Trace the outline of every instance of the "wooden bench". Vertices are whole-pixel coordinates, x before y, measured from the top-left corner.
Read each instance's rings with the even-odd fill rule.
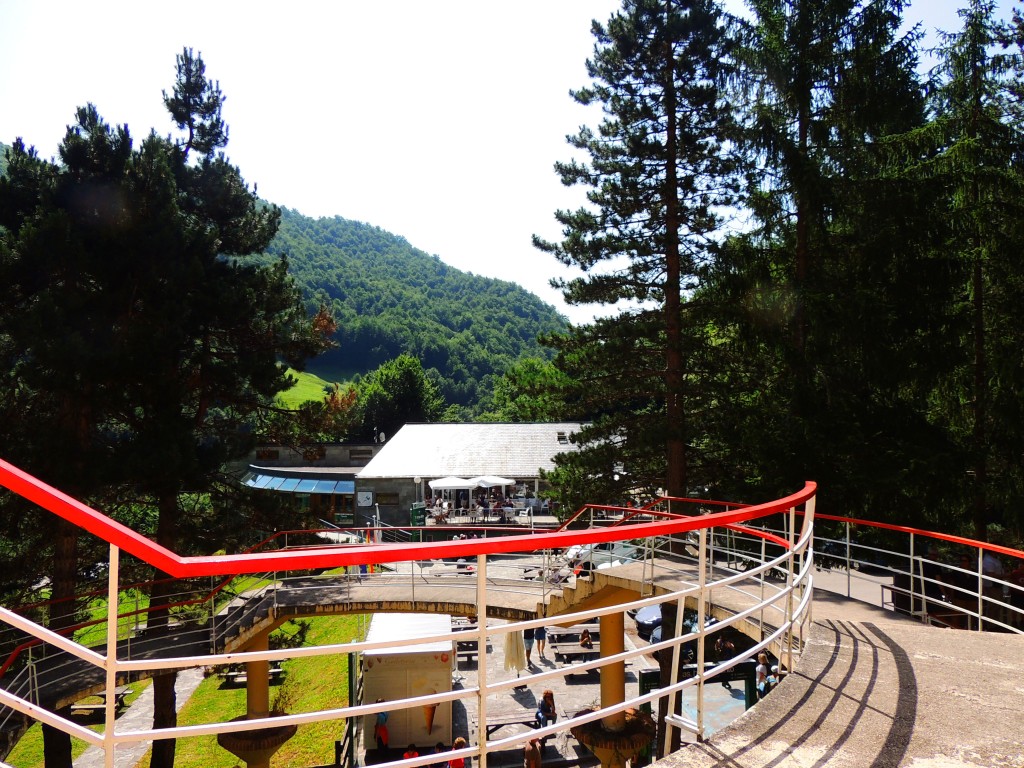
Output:
[[[105,690],[93,695],[102,700],[100,702],[90,703],[76,703],[71,706],[71,712],[84,712],[93,713],[105,710],[106,706],[106,692]],[[126,697],[132,693],[130,686],[119,686],[114,689],[114,698],[115,710],[119,710],[124,707]]]
[[[486,738],[488,738],[497,730],[503,727],[511,725],[525,725],[536,729],[536,712],[532,710],[523,710],[518,712],[490,715],[487,716],[485,727]]]

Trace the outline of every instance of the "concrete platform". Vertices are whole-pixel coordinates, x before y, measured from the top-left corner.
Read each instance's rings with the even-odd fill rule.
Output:
[[[1018,768],[1024,765],[1024,636],[960,631],[925,626],[870,606],[821,593],[815,601],[816,616],[806,651],[797,669],[763,700],[729,726],[711,735],[704,743],[690,745],[656,763],[663,768],[797,766],[945,768],[955,766]]]

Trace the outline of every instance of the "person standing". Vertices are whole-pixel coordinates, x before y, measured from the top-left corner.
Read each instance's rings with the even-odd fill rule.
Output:
[[[388,711],[382,711],[377,713],[374,727],[374,734],[378,751],[385,752],[388,750],[389,738],[387,723],[389,716]],[[378,698],[375,703],[381,703],[385,701],[383,698]]]
[[[523,631],[523,636],[525,651],[526,662],[528,667],[533,665],[531,658],[532,651],[534,644],[535,635],[533,628],[528,628]]]
[[[448,768],[465,768],[465,760],[461,757],[456,757],[448,760]],[[467,742],[465,738],[460,736],[453,741],[452,749],[453,751],[462,749],[467,746]]]
[[[434,749],[434,755],[443,755],[447,750],[447,749],[443,742],[437,742]],[[438,762],[432,763],[430,768],[447,768],[447,760],[443,758]]]
[[[546,628],[542,626],[534,629],[534,638],[538,654],[539,657],[543,658],[546,642]]]
[[[719,663],[729,660],[735,655],[735,646],[733,642],[725,637],[720,633],[715,642],[716,660]],[[727,679],[723,679],[722,684],[723,688],[731,689],[731,682]]]

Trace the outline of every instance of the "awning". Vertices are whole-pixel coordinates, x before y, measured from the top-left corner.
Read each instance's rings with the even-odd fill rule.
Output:
[[[266,490],[273,490],[281,492],[326,494],[339,495],[353,495],[355,491],[355,484],[353,480],[341,480],[299,477],[261,472],[249,472],[242,479],[243,484],[249,487]]]

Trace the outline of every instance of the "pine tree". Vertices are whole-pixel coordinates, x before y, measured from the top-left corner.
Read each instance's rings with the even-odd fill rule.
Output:
[[[614,306],[619,313],[550,340],[559,353],[558,364],[578,385],[583,413],[594,418],[580,436],[585,450],[565,461],[590,463],[573,471],[625,487],[685,495],[691,479],[690,455],[699,385],[695,370],[704,356],[702,308],[687,300],[713,256],[723,209],[733,200],[735,165],[728,148],[733,119],[720,85],[727,73],[729,42],[716,4],[704,0],[630,0],[604,25],[594,22],[595,52],[587,67],[593,84],[572,93],[579,104],[601,104],[605,117],[596,131],[584,127],[569,143],[589,156],[589,163],[575,161],[555,166],[564,184],[587,186],[590,207],[555,214],[563,226],[563,240],[556,244],[535,239],[535,244],[568,265],[580,268],[586,276],[556,283],[570,304],[596,303]]]
[[[985,540],[988,524],[1019,508],[1024,496],[1023,442],[1018,426],[1023,415],[1019,392],[1024,385],[1024,368],[1020,356],[1024,318],[1024,275],[1019,258],[1024,236],[1024,173],[1024,132],[1021,128],[1022,37],[1019,16],[1016,30],[995,20],[995,4],[989,0],[973,0],[960,12],[963,30],[943,37],[931,91],[931,121],[919,131],[902,136],[897,145],[908,156],[906,175],[942,191],[935,217],[944,223],[947,240],[941,247],[952,256],[953,274],[961,278],[949,327],[959,349],[947,360],[947,371],[935,391],[935,419],[961,448],[968,464],[956,476],[967,479],[965,496],[970,497],[974,537]]]
[[[18,421],[14,437],[29,469],[87,501],[116,488],[130,488],[138,502],[156,510],[155,539],[176,550],[195,524],[188,513],[209,506],[193,504],[196,495],[212,493],[235,482],[221,473],[224,462],[248,452],[252,415],[272,405],[274,395],[291,383],[287,370],[323,348],[333,325],[320,315],[310,322],[284,260],[264,267],[250,257],[266,248],[278,227],[279,211],[261,203],[222,154],[215,154],[228,135],[220,120],[220,89],[204,84],[202,60],[187,50],[178,59],[178,80],[167,104],[187,135],[179,142],[151,133],[136,150],[126,128],[110,129],[91,105],[79,111],[60,148],[61,165],[42,162],[19,144],[14,149],[10,176],[1,183],[3,276],[9,289],[0,309],[0,337],[14,373],[12,387],[39,422]],[[155,678],[154,727],[173,726],[176,720],[172,674]],[[74,533],[58,538],[55,587],[75,591]],[[61,734],[46,740],[47,766],[70,765],[70,746]],[[158,631],[168,620],[161,602],[170,585],[159,582],[152,593],[148,628]],[[173,766],[174,741],[155,741],[152,766]]]
[[[916,73],[918,33],[900,34],[902,0],[751,0],[752,19],[744,24],[736,98],[744,106],[745,143],[752,165],[746,201],[754,227],[731,238],[707,299],[732,308],[732,316],[722,335],[740,345],[735,357],[749,360],[748,389],[734,398],[737,408],[727,421],[733,432],[717,442],[731,444],[741,465],[749,464],[760,493],[774,493],[812,477],[848,511],[857,514],[872,498],[890,503],[905,492],[907,467],[896,470],[899,455],[922,451],[933,435],[921,414],[924,372],[918,363],[928,360],[942,339],[929,335],[926,300],[945,290],[923,235],[929,213],[925,192],[887,174],[882,146],[887,135],[917,128],[924,120],[923,98]]]

